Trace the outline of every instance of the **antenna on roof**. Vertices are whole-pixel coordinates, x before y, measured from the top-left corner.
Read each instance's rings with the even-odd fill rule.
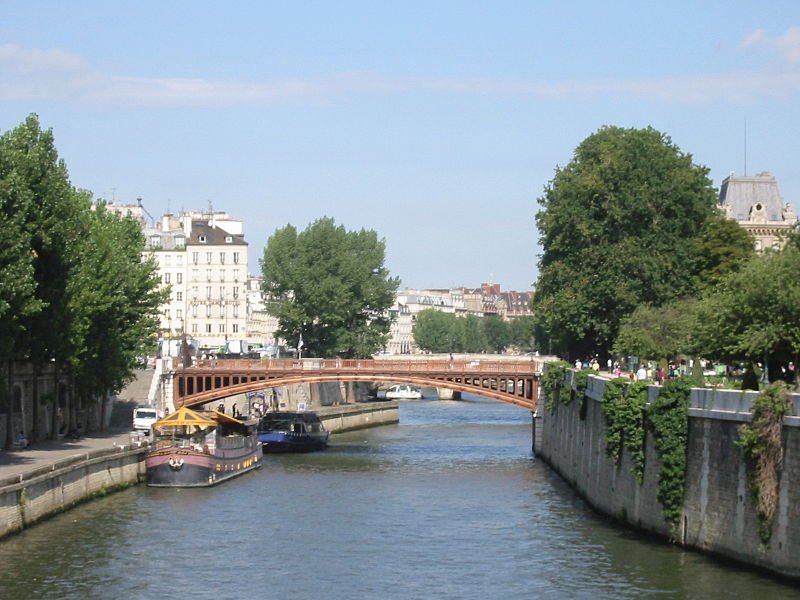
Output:
[[[744,176],[747,177],[747,120],[745,116],[744,121]]]

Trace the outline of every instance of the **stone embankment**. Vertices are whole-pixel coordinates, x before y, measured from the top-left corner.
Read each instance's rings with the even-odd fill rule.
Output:
[[[557,403],[552,413],[545,409],[543,400],[536,420],[535,453],[555,469],[598,511],[634,527],[672,539],[682,545],[729,558],[794,579],[800,578],[800,417],[786,417],[783,428],[784,456],[780,471],[779,497],[769,544],[764,544],[759,536],[758,521],[749,484],[749,469],[736,442],[740,425],[751,421],[750,408],[758,393],[729,390],[696,389],[692,391],[689,419],[685,492],[680,522],[674,531],[665,519],[658,498],[658,473],[660,465],[651,434],[646,434],[645,459],[642,482],[638,482],[632,472],[632,458],[626,449],[618,463],[606,453],[606,429],[601,404],[607,381],[599,377],[589,377],[585,402]],[[648,389],[648,401],[656,399],[660,388],[654,385]],[[793,394],[794,414],[800,416],[800,396]]]

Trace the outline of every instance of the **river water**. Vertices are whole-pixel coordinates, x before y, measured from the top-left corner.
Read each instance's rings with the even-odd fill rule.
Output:
[[[800,598],[800,590],[729,564],[627,532],[597,517],[548,467],[531,456],[531,415],[525,410],[474,397],[459,402],[426,400],[401,404],[401,424],[335,436],[327,452],[266,457],[262,469],[211,489],[179,490],[138,486],[83,505],[0,542],[0,599],[121,599],[188,598],[193,600],[239,598],[367,599],[390,600],[484,598],[510,600],[534,598]]]

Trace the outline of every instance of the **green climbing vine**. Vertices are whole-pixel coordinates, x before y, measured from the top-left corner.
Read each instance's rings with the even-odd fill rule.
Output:
[[[619,464],[623,448],[627,449],[632,459],[632,473],[639,483],[643,481],[645,461],[645,454],[647,383],[642,381],[630,385],[625,378],[617,378],[607,383],[601,406],[606,425],[607,455]]]
[[[660,463],[658,482],[657,498],[662,507],[663,515],[672,528],[674,533],[679,523],[684,500],[687,458],[688,432],[688,411],[691,387],[684,379],[678,378],[668,380],[661,388],[659,396],[650,404],[648,412],[648,425],[653,437],[654,444]]]
[[[763,543],[767,544],[771,538],[772,525],[779,498],[779,473],[783,457],[783,418],[791,413],[791,403],[786,386],[783,382],[775,382],[762,391],[753,405],[752,414],[752,423],[739,426],[740,437],[736,442],[750,464],[750,486],[757,512],[759,535]]]
[[[553,414],[557,402],[561,399],[562,393],[569,389],[569,387],[565,380],[565,375],[569,367],[568,363],[561,361],[549,363],[548,367],[542,375],[541,380],[541,387],[545,395],[545,407],[549,413]]]
[[[580,404],[579,417],[582,421],[586,419],[587,401],[586,389],[588,385],[589,376],[591,372],[590,370],[575,371],[574,382],[575,389],[574,390],[576,397],[580,398]]]

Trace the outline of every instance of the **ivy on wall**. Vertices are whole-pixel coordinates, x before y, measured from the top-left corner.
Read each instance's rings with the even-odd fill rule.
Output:
[[[749,482],[757,513],[759,535],[763,543],[767,544],[771,536],[773,521],[779,498],[779,474],[784,452],[783,443],[783,418],[790,414],[792,405],[786,385],[782,382],[776,382],[762,390],[752,408],[752,423],[739,426],[740,437],[736,442],[749,464],[750,469]]]
[[[687,460],[688,434],[688,415],[691,387],[683,378],[669,379],[660,389],[660,394],[648,407],[647,420],[649,429],[653,437],[655,447],[660,463],[658,482],[657,498],[662,507],[664,518],[675,531],[679,523],[684,501]]]
[[[566,381],[566,374],[569,367],[568,363],[561,361],[549,363],[540,380],[540,385],[545,395],[545,407],[550,415],[554,412],[557,402],[561,401],[567,405],[571,400],[571,394],[563,393],[570,389]]]
[[[647,382],[638,381],[631,385],[625,378],[618,378],[607,383],[601,407],[605,419],[606,427],[607,455],[619,464],[623,448],[627,449],[633,462],[631,472],[639,483],[643,481],[645,458],[645,428],[646,418]]]

